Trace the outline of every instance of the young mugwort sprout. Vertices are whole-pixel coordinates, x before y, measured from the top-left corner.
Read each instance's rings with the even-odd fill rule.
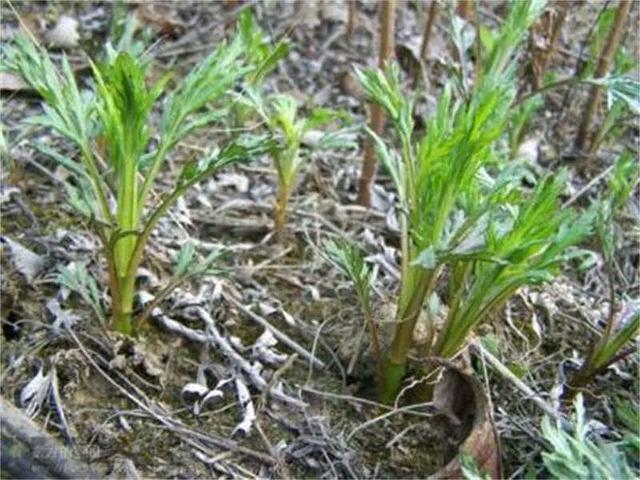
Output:
[[[339,119],[345,119],[345,114],[324,108],[313,109],[307,117],[302,116],[297,100],[290,95],[276,94],[264,100],[257,92],[252,92],[252,105],[261,117],[273,135],[279,139],[279,146],[272,151],[272,158],[277,177],[277,190],[273,214],[274,222],[274,234],[278,243],[283,243],[286,236],[286,226],[288,214],[289,199],[295,187],[299,172],[308,160],[312,152],[317,151],[344,148],[351,148],[355,146],[351,129],[344,128],[327,132],[319,132],[318,129]]]
[[[101,241],[108,268],[112,324],[114,329],[125,334],[133,334],[139,325],[133,312],[137,270],[144,258],[145,247],[158,222],[193,185],[227,166],[248,161],[273,149],[274,143],[268,135],[243,135],[230,139],[227,144],[215,147],[204,157],[186,162],[170,190],[156,199],[152,190],[164,165],[180,141],[193,132],[213,124],[224,116],[224,102],[237,97],[234,88],[250,76],[254,86],[257,82],[256,73],[264,71],[265,65],[253,63],[250,59],[259,57],[251,49],[263,47],[256,42],[248,43],[241,33],[229,42],[224,42],[189,72],[172,91],[168,92],[168,75],[150,87],[148,83],[148,60],[109,48],[106,62],[91,64],[94,88],[81,91],[67,58],[63,57],[61,68],[55,66],[45,50],[23,37],[18,38],[12,46],[4,51],[7,66],[25,79],[42,97],[44,114],[29,119],[30,123],[50,128],[77,148],[77,155],[65,155],[57,151],[51,156],[71,172],[73,181],[65,184],[68,200],[76,211],[87,219]],[[160,122],[154,128],[151,111],[161,106]],[[274,58],[267,53],[265,63]]]
[[[369,334],[369,342],[372,356],[375,362],[376,380],[381,386],[384,372],[383,365],[383,356],[380,345],[378,328],[373,319],[371,301],[371,284],[373,271],[366,263],[359,249],[353,244],[343,239],[327,241],[324,246],[324,250],[329,260],[353,282],[361,310],[364,318],[365,326]]]
[[[545,7],[543,1],[520,1],[511,3],[511,9],[497,35],[495,44],[487,56],[472,91],[456,100],[452,87],[446,87],[439,100],[436,112],[427,123],[426,133],[417,138],[413,121],[413,104],[402,91],[399,71],[394,64],[385,70],[365,70],[357,74],[368,97],[384,109],[395,130],[398,148],[369,130],[378,155],[398,191],[401,230],[400,249],[400,281],[394,333],[385,358],[380,400],[389,403],[394,401],[405,375],[415,327],[427,301],[434,295],[443,272],[448,271],[448,313],[442,326],[427,312],[427,341],[421,354],[425,356],[451,358],[462,350],[474,328],[508,300],[519,287],[551,280],[559,265],[566,260],[568,248],[580,242],[590,231],[589,218],[576,218],[571,210],[560,211],[559,200],[566,179],[561,175],[541,179],[532,192],[526,194],[521,185],[522,172],[508,164],[509,152],[499,150],[498,140],[509,135],[508,125],[516,92],[514,70],[517,48],[526,37],[528,29]]]
[[[570,380],[565,399],[571,400],[575,394],[590,383],[599,374],[605,370],[613,363],[626,357],[638,349],[635,345],[623,348],[634,340],[640,331],[640,301],[627,299],[618,310],[615,286],[614,258],[618,244],[614,220],[620,213],[631,195],[639,177],[638,163],[630,152],[625,152],[617,161],[606,193],[593,206],[596,218],[596,235],[600,245],[609,284],[609,314],[602,334],[592,345],[580,368]]]

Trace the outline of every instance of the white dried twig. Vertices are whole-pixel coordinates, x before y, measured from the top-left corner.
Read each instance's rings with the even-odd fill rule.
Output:
[[[256,419],[255,408],[251,396],[247,387],[241,379],[237,377],[235,380],[238,398],[240,406],[243,411],[243,419],[235,428],[232,433],[232,436],[241,431],[244,436],[248,435]]]
[[[249,362],[241,356],[219,332],[213,320],[206,310],[200,307],[192,307],[191,310],[195,312],[198,317],[204,321],[207,326],[207,333],[189,328],[174,320],[165,315],[158,319],[163,326],[169,330],[184,336],[189,339],[201,343],[211,343],[235,366],[241,371],[246,374],[252,385],[262,392],[268,387],[267,383],[262,377],[257,369]],[[302,408],[306,407],[306,403],[300,400],[287,395],[279,391],[272,391],[271,395],[275,398],[298,408]]]
[[[325,363],[281,331],[276,328],[268,322],[262,317],[256,314],[243,305],[229,294],[223,293],[225,300],[232,304],[252,320],[264,328],[271,330],[275,337],[297,353],[302,357],[313,363],[316,367],[323,368],[325,367]]]
[[[16,268],[30,283],[45,266],[46,265],[45,257],[37,254],[22,245],[18,242],[11,239],[8,237],[4,236],[0,238],[0,242],[7,244],[11,252],[11,257]]]

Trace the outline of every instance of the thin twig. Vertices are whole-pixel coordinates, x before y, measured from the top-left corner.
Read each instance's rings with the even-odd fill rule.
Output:
[[[313,341],[311,354],[315,357],[315,354],[320,336],[321,332],[324,327],[331,319],[331,316],[323,321],[317,329],[314,337],[314,341]],[[307,379],[305,383],[310,384],[313,372],[313,362],[310,362],[308,372]]]
[[[311,353],[284,333],[273,326],[265,319],[250,310],[230,295],[223,291],[223,298],[237,308],[253,321],[264,328],[269,330],[273,333],[275,337],[307,360],[314,363],[314,365],[320,368],[325,368],[326,364]]]
[[[384,410],[392,411],[397,409],[388,405],[363,398],[342,394],[340,394],[318,390],[308,386],[303,386],[301,391],[338,400],[365,404]],[[433,415],[422,412],[409,410],[404,413],[409,413],[416,416],[431,418]],[[416,408],[416,405],[412,406]]]
[[[481,345],[480,342],[475,341],[471,344],[471,348],[477,351],[494,369],[498,373],[513,384],[516,388],[522,392],[535,404],[546,413],[561,423],[566,423],[559,413],[550,405],[541,398],[536,392],[523,382],[515,375],[501,362]]]
[[[593,187],[603,179],[609,175],[615,166],[613,164],[608,167],[602,172],[595,177],[561,206],[563,210],[571,205],[579,198]]]
[[[427,403],[415,404],[409,405],[397,408],[378,416],[371,419],[361,424],[357,427],[352,430],[346,438],[347,442],[356,434],[366,428],[374,424],[391,416],[401,413],[405,413],[408,411],[412,411],[424,407],[432,407],[434,402],[425,402]]]

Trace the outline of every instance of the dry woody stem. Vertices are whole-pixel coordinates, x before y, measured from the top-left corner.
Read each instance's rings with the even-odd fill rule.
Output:
[[[379,64],[380,68],[385,68],[393,53],[394,47],[395,15],[396,0],[381,1],[380,20],[380,41]],[[371,207],[371,190],[377,169],[377,165],[372,142],[367,140],[364,147],[363,166],[359,182],[359,187],[357,203],[366,207]],[[381,107],[376,104],[371,107],[370,114],[370,122],[371,128],[376,134],[381,134],[384,126],[384,115]]]
[[[429,45],[434,22],[438,15],[438,5],[437,0],[432,0],[426,19],[424,28],[423,33],[420,52],[420,59],[424,59],[426,55]]]
[[[545,70],[549,61],[554,55],[561,31],[567,16],[569,5],[569,1],[564,1],[560,0],[555,2],[556,8],[551,25],[551,29],[547,43],[544,49],[535,53],[532,63],[532,68],[533,72],[532,79],[534,90],[539,90],[543,87]]]
[[[347,0],[348,12],[346,31],[346,39],[348,44],[351,44],[355,31],[357,24],[357,7],[356,0]]]
[[[631,0],[620,0],[613,23],[606,42],[600,55],[594,76],[597,79],[606,76],[610,68],[616,50],[622,38],[627,18],[630,10],[631,4]],[[600,103],[602,92],[602,87],[594,85],[591,89],[578,131],[575,140],[575,147],[578,152],[584,152],[588,144],[594,115]]]

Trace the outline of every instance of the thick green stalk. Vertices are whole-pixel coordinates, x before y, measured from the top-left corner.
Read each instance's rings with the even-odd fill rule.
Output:
[[[142,260],[145,247],[153,230],[162,216],[191,184],[190,182],[185,186],[175,190],[156,208],[147,221],[140,235],[125,235],[133,240],[133,247],[127,254],[128,260],[121,274],[115,260],[113,268],[116,278],[115,284],[118,292],[118,298],[114,297],[113,306],[113,319],[114,327],[117,331],[129,335],[133,334],[136,327],[133,316],[133,302],[135,294],[135,285],[137,270]],[[115,242],[121,242],[123,237]],[[118,244],[116,243],[116,253]],[[117,259],[116,254],[113,259]],[[114,290],[112,287],[112,296]]]
[[[131,159],[128,159],[124,162],[122,175],[119,181],[117,197],[117,210],[118,230],[116,234],[121,236],[116,240],[115,251],[116,262],[119,276],[126,275],[126,270],[128,265],[136,243],[136,237],[130,232],[135,232],[137,228],[137,197],[136,162]]]
[[[438,271],[427,271],[417,267],[411,267],[401,288],[406,291],[400,293],[401,302],[398,307],[395,332],[384,367],[384,379],[382,387],[381,401],[389,404],[393,402],[399,391],[406,369],[407,358],[412,345],[415,326],[423,307],[425,300],[431,292],[435,285],[435,281],[438,276]],[[407,303],[402,303],[402,299],[407,299]]]
[[[131,279],[131,283],[121,289],[130,288],[134,290],[136,274],[143,257],[145,247],[152,232],[161,218],[185,191],[203,178],[205,174],[202,175],[195,177],[174,190],[170,195],[165,198],[162,202],[150,215],[140,235],[137,235],[135,245],[128,264],[125,277]],[[207,170],[206,174],[211,173]]]
[[[103,249],[107,264],[109,288],[112,302],[112,311],[111,318],[114,330],[127,335],[133,334],[133,325],[132,316],[135,280],[135,276],[130,282],[126,282],[126,275],[120,275],[116,261],[115,248],[117,241],[113,236],[108,236],[105,229],[97,232],[103,246]]]
[[[177,200],[191,187],[221,167],[221,164],[215,164],[176,187],[169,195],[165,196],[162,202],[154,209],[146,220],[141,232],[134,235],[130,232],[125,233],[132,235],[134,246],[129,256],[129,260],[125,270],[125,274],[121,276],[123,282],[120,286],[122,307],[118,310],[114,309],[114,320],[123,324],[130,322],[132,326],[131,331],[135,330],[136,325],[133,324],[132,313],[133,298],[135,291],[135,281],[138,268],[142,261],[145,248],[152,232],[160,220]]]
[[[279,153],[274,159],[275,166],[277,171],[278,181],[278,189],[274,209],[274,232],[277,242],[282,244],[285,240],[286,224],[287,220],[289,199],[291,191],[298,169],[299,142],[297,138],[293,140],[289,139],[290,143],[284,151]]]
[[[120,297],[119,302],[113,306],[114,328],[119,332],[130,335],[133,329],[133,303],[135,292],[135,270],[132,275],[128,271],[128,267],[136,247],[137,237],[134,233],[138,227],[137,208],[137,181],[136,176],[137,172],[136,163],[133,159],[128,159],[124,162],[122,175],[119,182],[117,196],[117,212],[118,228],[114,235],[119,235],[115,241],[114,254],[117,273]]]
[[[122,311],[123,313],[122,300],[122,291],[121,286],[122,284],[118,273],[113,249],[106,237],[100,235],[101,240],[103,241],[105,257],[107,261],[109,284],[109,290],[111,295],[112,305],[112,320],[114,329],[122,333],[129,334],[131,329],[130,323],[123,320]]]
[[[133,314],[133,303],[135,292],[135,277],[131,278],[120,277],[120,298],[117,304],[114,301],[113,314],[113,324],[115,330],[126,335],[131,335],[134,329]]]

